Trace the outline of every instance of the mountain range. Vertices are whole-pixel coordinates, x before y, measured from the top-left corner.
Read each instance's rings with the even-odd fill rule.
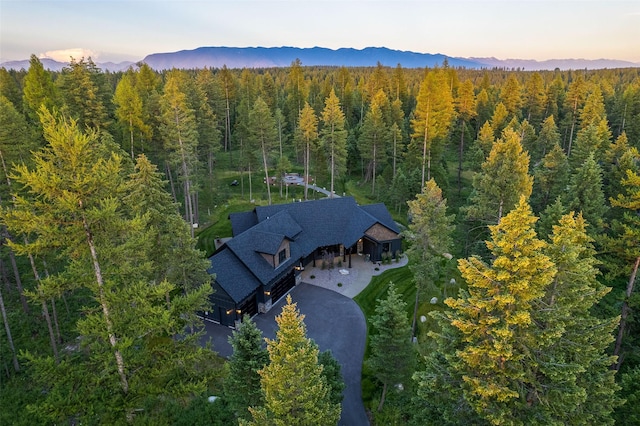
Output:
[[[609,59],[588,60],[584,59],[554,59],[542,61],[517,59],[478,58],[474,57],[468,58],[452,57],[442,54],[434,54],[395,50],[382,47],[368,47],[363,49],[341,48],[336,50],[319,47],[307,48],[285,47],[201,47],[191,50],[184,50],[175,52],[151,54],[140,60],[156,70],[162,70],[174,68],[192,69],[209,67],[214,68],[260,68],[287,67],[298,58],[303,66],[328,66],[371,67],[380,63],[385,66],[394,67],[399,64],[404,68],[421,68],[442,65],[446,60],[450,66],[473,69],[492,68],[519,69],[523,70],[586,69],[621,68],[640,67],[640,63]],[[102,69],[114,72],[126,70],[136,62],[106,63],[97,62],[96,65]],[[28,69],[29,60],[3,62],[0,66],[9,69]],[[45,58],[42,61],[44,67],[53,71],[59,71],[68,64]]]

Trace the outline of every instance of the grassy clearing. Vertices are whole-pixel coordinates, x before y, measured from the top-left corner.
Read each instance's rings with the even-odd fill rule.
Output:
[[[227,202],[227,203],[216,208],[211,214],[210,225],[198,231],[197,236],[197,248],[205,252],[208,258],[215,250],[215,239],[218,238],[232,237],[231,223],[228,218],[229,214],[237,212],[250,211],[256,206],[248,201],[235,199]]]
[[[406,309],[408,321],[412,321],[416,294],[416,289],[412,272],[408,265],[401,268],[390,269],[373,278],[370,284],[354,299],[359,305],[368,321],[375,314],[375,310],[380,300],[385,299],[387,295],[389,283],[393,282],[407,305]],[[417,309],[416,336],[419,344],[415,347],[423,356],[430,346],[428,336],[429,332],[438,330],[438,326],[435,320],[430,316],[430,312],[444,310],[443,298],[439,297],[436,304],[430,304],[431,295],[421,295],[421,301]],[[369,354],[368,337],[365,353],[362,377],[362,393],[365,406],[372,410],[376,407],[379,401],[381,388],[374,375],[365,364]],[[447,287],[446,291],[449,296],[456,296],[459,286],[455,284]],[[393,410],[393,402],[384,410]],[[424,323],[419,320],[422,315],[427,319]],[[460,277],[455,274],[458,281]]]

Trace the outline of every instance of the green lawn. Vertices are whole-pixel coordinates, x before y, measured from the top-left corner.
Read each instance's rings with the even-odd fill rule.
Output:
[[[218,207],[211,213],[211,225],[201,229],[197,233],[197,248],[205,252],[207,257],[211,256],[215,249],[215,239],[218,238],[232,237],[231,223],[228,218],[229,214],[237,212],[251,211],[256,205],[244,200],[232,199],[225,204]]]

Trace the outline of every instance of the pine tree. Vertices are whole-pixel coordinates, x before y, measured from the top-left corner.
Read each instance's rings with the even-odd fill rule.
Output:
[[[557,272],[552,282],[532,313],[533,322],[540,328],[535,340],[533,355],[529,364],[531,369],[527,403],[531,408],[529,413],[524,412],[523,420],[524,424],[613,424],[611,416],[614,409],[620,402],[615,394],[618,388],[615,382],[614,373],[610,368],[616,358],[607,355],[608,349],[613,340],[613,332],[617,326],[617,318],[600,318],[592,314],[592,310],[611,289],[600,284],[596,278],[599,273],[591,238],[586,233],[586,222],[581,216],[570,213],[561,218],[554,227],[546,253],[555,265]]]
[[[190,292],[179,292],[174,285],[165,281],[158,283],[151,282],[150,248],[154,243],[150,238],[148,214],[135,215],[126,209],[122,200],[126,191],[122,157],[92,129],[82,133],[75,121],[55,118],[44,110],[41,118],[49,146],[35,153],[33,169],[23,165],[16,167],[13,178],[25,191],[15,196],[15,208],[2,210],[2,219],[14,233],[31,237],[23,244],[11,243],[17,253],[23,255],[56,253],[65,269],[40,281],[44,295],[57,289],[83,289],[91,297],[77,325],[81,350],[66,352],[58,365],[52,357],[28,356],[36,382],[46,389],[46,397],[33,408],[55,424],[73,416],[94,423],[98,421],[109,423],[131,422],[144,405],[155,411],[167,397],[178,400],[204,390],[205,383],[214,375],[212,352],[199,345],[200,334],[185,332],[199,327],[195,312],[207,309],[211,286],[203,285]]]
[[[257,407],[264,404],[264,396],[261,388],[259,370],[265,367],[270,357],[264,346],[262,333],[256,326],[249,316],[245,315],[241,324],[228,339],[233,349],[233,353],[227,362],[228,374],[224,384],[224,396],[232,411],[240,418],[249,419],[248,407]]]
[[[442,143],[447,136],[455,114],[452,94],[447,79],[446,74],[442,69],[428,71],[420,86],[414,118],[411,122],[413,133],[414,144],[410,144],[409,149],[414,152],[416,158],[422,158],[422,177],[421,181],[422,187],[431,177],[431,163],[439,159],[441,147],[436,144],[436,141]]]
[[[91,59],[82,58],[79,62],[72,58],[68,66],[64,68],[57,81],[63,101],[63,111],[77,121],[81,127],[87,126],[102,130],[106,129],[110,123],[108,107],[111,96],[107,90],[104,75]]]
[[[457,299],[448,299],[444,302],[452,309],[451,317],[452,325],[462,333],[465,344],[458,354],[459,360],[452,363],[462,373],[464,397],[478,414],[496,425],[514,417],[514,410],[519,404],[518,384],[523,378],[524,372],[521,366],[525,359],[527,342],[532,338],[530,329],[532,325],[531,312],[535,301],[541,297],[555,275],[555,268],[549,258],[540,252],[546,245],[537,239],[533,227],[535,219],[523,196],[518,205],[497,225],[491,227],[492,241],[486,243],[494,258],[490,266],[475,257],[459,261],[459,269],[469,288]]]
[[[197,204],[194,197],[196,189],[194,180],[196,175],[198,134],[196,128],[194,111],[188,107],[186,95],[182,86],[187,76],[182,71],[174,70],[168,74],[162,98],[162,130],[165,149],[169,154],[169,163],[178,168],[181,182],[183,187],[185,218],[191,227],[191,236],[193,237],[193,227],[197,214]]]
[[[406,314],[406,304],[397,292],[394,283],[389,283],[387,298],[379,302],[376,308],[376,314],[372,317],[371,322],[373,329],[370,335],[370,344],[371,352],[367,364],[377,379],[382,383],[383,387],[378,409],[379,412],[384,404],[388,388],[406,381],[410,378],[415,362],[415,351],[412,343],[410,326]]]
[[[502,88],[500,94],[500,100],[504,105],[508,113],[509,118],[520,118],[520,114],[523,101],[522,96],[522,90],[519,82],[514,74],[510,74],[505,84]]]
[[[344,398],[343,392],[346,386],[341,371],[341,367],[339,363],[335,358],[330,350],[325,350],[327,351],[320,352],[318,358],[318,362],[322,367],[322,374],[330,390],[330,401],[334,404],[341,404]]]
[[[458,187],[458,192],[460,195],[462,182],[462,175],[463,159],[465,147],[464,140],[465,135],[470,120],[477,116],[476,105],[476,100],[473,83],[471,80],[466,80],[458,89],[455,101],[456,112],[460,120],[460,140],[458,152],[458,173],[457,177]]]
[[[271,188],[268,163],[271,155],[271,151],[277,138],[277,131],[275,121],[268,106],[261,97],[257,98],[249,114],[249,123],[250,137],[253,145],[257,146],[261,154],[264,171],[268,197],[268,204],[271,205]]]
[[[133,160],[135,159],[134,144],[136,131],[142,134],[149,135],[151,130],[148,125],[143,122],[143,107],[142,100],[135,88],[135,78],[132,70],[128,70],[123,76],[116,87],[113,101],[116,106],[116,116],[121,127],[128,132],[131,158]]]
[[[313,109],[306,101],[304,107],[301,111],[298,120],[298,124],[296,131],[295,140],[302,149],[304,157],[304,170],[305,182],[304,199],[308,200],[308,185],[310,181],[310,160],[312,151],[318,150],[318,119]]]
[[[340,101],[336,95],[333,89],[325,101],[325,106],[322,115],[321,142],[329,162],[329,169],[331,177],[330,190],[329,198],[333,197],[335,186],[335,178],[340,176],[346,171],[346,154],[347,132],[345,129],[345,117],[340,105]]]
[[[586,160],[575,172],[571,178],[569,186],[567,191],[565,204],[569,210],[581,212],[591,227],[590,232],[591,235],[597,235],[603,229],[604,223],[604,216],[608,209],[603,192],[602,172],[601,168],[595,161],[592,154]]]
[[[304,322],[304,315],[300,314],[295,303],[291,303],[291,295],[287,295],[287,302],[280,315],[275,318],[278,326],[275,340],[267,339],[267,349],[269,353],[269,364],[259,371],[261,378],[261,387],[264,393],[265,406],[248,408],[254,420],[248,422],[239,422],[242,424],[259,426],[270,425],[280,426],[297,425],[311,425],[325,426],[337,424],[341,411],[340,404],[332,403],[330,389],[322,374],[322,366],[318,364],[318,349],[314,342],[306,336],[306,328]]]
[[[610,240],[608,245],[626,264],[622,270],[630,275],[629,277],[621,310],[621,316],[613,354],[618,358],[614,369],[619,370],[625,356],[625,339],[632,341],[634,336],[626,335],[630,320],[629,316],[632,312],[631,302],[634,291],[637,273],[640,265],[640,219],[636,213],[640,206],[640,175],[632,171],[627,171],[627,177],[621,182],[625,189],[625,193],[620,194],[614,199],[610,199],[612,206],[625,209],[624,218],[619,225],[619,229],[616,236]]]
[[[456,299],[450,298],[444,302],[450,308],[438,316],[443,330],[437,339],[437,351],[429,358],[427,370],[414,376],[420,386],[419,395],[423,398],[434,398],[441,406],[426,410],[442,416],[453,424],[475,423],[516,424],[517,411],[522,409],[524,396],[519,393],[526,378],[525,369],[529,344],[534,341],[532,311],[536,301],[542,296],[555,275],[554,264],[541,251],[546,244],[537,239],[533,227],[536,219],[522,196],[519,204],[496,225],[490,227],[492,239],[486,243],[493,256],[490,265],[475,257],[459,260],[459,269],[468,286]],[[430,400],[424,399],[422,403],[431,406]],[[436,394],[450,391],[444,395]]]
[[[531,204],[535,211],[541,211],[553,201],[560,196],[564,196],[570,177],[568,160],[564,152],[557,143],[545,156],[539,165],[534,169],[534,179]]]
[[[488,157],[482,165],[482,171],[475,177],[473,182],[474,192],[471,198],[471,204],[467,210],[467,218],[491,224],[496,224],[500,222],[501,218],[515,206],[522,195],[527,198],[531,195],[533,180],[528,174],[529,166],[529,155],[523,151],[519,135],[511,129],[507,129],[504,133],[503,137],[494,144]]]
[[[56,86],[54,84],[50,72],[45,70],[41,62],[35,55],[31,55],[30,60],[29,69],[24,79],[23,102],[27,114],[33,123],[40,124],[38,113],[42,105],[49,110],[52,110],[59,105],[60,101]]]
[[[413,273],[417,289],[412,326],[412,335],[415,335],[415,328],[418,304],[421,296],[427,291],[439,290],[438,280],[444,271],[453,243],[452,236],[454,215],[447,215],[447,202],[443,197],[442,192],[432,178],[424,186],[421,193],[417,195],[415,200],[408,201],[410,218],[409,231],[405,235],[411,244],[407,250],[407,254],[410,260],[410,268]]]
[[[450,309],[432,315],[439,321],[440,333],[431,333],[437,345],[435,351],[427,357],[427,368],[413,377],[419,384],[418,393],[425,415],[442,417],[449,424],[505,424],[518,425],[611,424],[611,413],[618,403],[613,373],[609,368],[613,358],[606,355],[617,320],[610,318],[601,319],[592,314],[592,308],[610,290],[598,283],[595,254],[585,230],[586,221],[572,213],[562,217],[554,229],[548,244],[538,239],[533,228],[536,219],[523,196],[517,207],[504,217],[500,224],[491,227],[492,239],[486,242],[492,253],[492,261],[488,264],[475,257],[459,260],[459,269],[468,286],[456,299],[449,298],[444,302]]]
[[[177,285],[185,291],[191,291],[208,283],[211,278],[207,272],[209,263],[202,252],[196,249],[196,239],[190,236],[189,226],[179,214],[178,205],[172,201],[170,194],[166,191],[166,184],[156,166],[149,161],[144,154],[138,156],[133,172],[125,184],[125,190],[126,194],[123,198],[123,202],[132,215],[148,216],[148,231],[154,243],[152,248],[148,255],[149,260],[153,262],[153,273],[149,279],[158,283],[166,280]]]
[[[361,134],[358,140],[358,147],[361,154],[361,158],[367,162],[366,171],[364,178],[365,182],[371,180],[372,184],[372,194],[375,194],[375,187],[377,170],[384,161],[386,156],[386,147],[384,146],[388,139],[389,131],[383,117],[383,107],[388,104],[388,100],[384,92],[381,89],[373,98],[370,107],[365,116],[361,130]]]
[[[527,120],[533,123],[537,129],[544,117],[545,107],[547,100],[547,96],[545,92],[544,81],[540,73],[535,71],[527,81],[526,80],[524,91],[524,101],[523,105]]]
[[[551,151],[555,145],[560,145],[561,139],[553,116],[550,116],[544,120],[538,136],[534,146],[528,149],[532,161],[535,165]]]

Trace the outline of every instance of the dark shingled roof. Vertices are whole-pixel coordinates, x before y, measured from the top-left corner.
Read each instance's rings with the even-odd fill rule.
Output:
[[[226,248],[212,257],[212,271],[217,274],[216,281],[232,298],[238,302],[261,284],[267,285],[300,259],[306,257],[319,247],[340,244],[349,247],[356,243],[370,227],[378,223],[397,233],[400,231],[383,203],[366,206],[358,206],[353,197],[338,198],[265,206],[258,206],[251,212],[230,214],[234,238],[227,242]],[[290,258],[275,268],[259,254],[275,255],[284,238],[288,238],[290,242]],[[217,268],[217,264],[224,268],[222,274]],[[226,252],[233,252],[233,258]],[[235,273],[225,273],[235,269]]]
[[[284,235],[258,231],[251,230],[252,239],[253,243],[253,248],[256,252],[268,254],[273,255],[277,254],[278,250],[281,245],[284,238]]]
[[[246,212],[232,213],[229,216],[232,227],[232,235],[234,236],[238,235],[254,226],[258,223],[256,215],[253,211]]]
[[[216,280],[228,295],[234,300],[239,303],[251,295],[260,284],[259,280],[248,270],[232,251],[227,248],[225,248],[210,258],[211,265],[208,271],[211,274],[215,273]]]
[[[378,203],[370,205],[360,206],[360,208],[369,214],[374,217],[383,225],[396,233],[400,233],[400,230],[386,207],[383,203]]]

